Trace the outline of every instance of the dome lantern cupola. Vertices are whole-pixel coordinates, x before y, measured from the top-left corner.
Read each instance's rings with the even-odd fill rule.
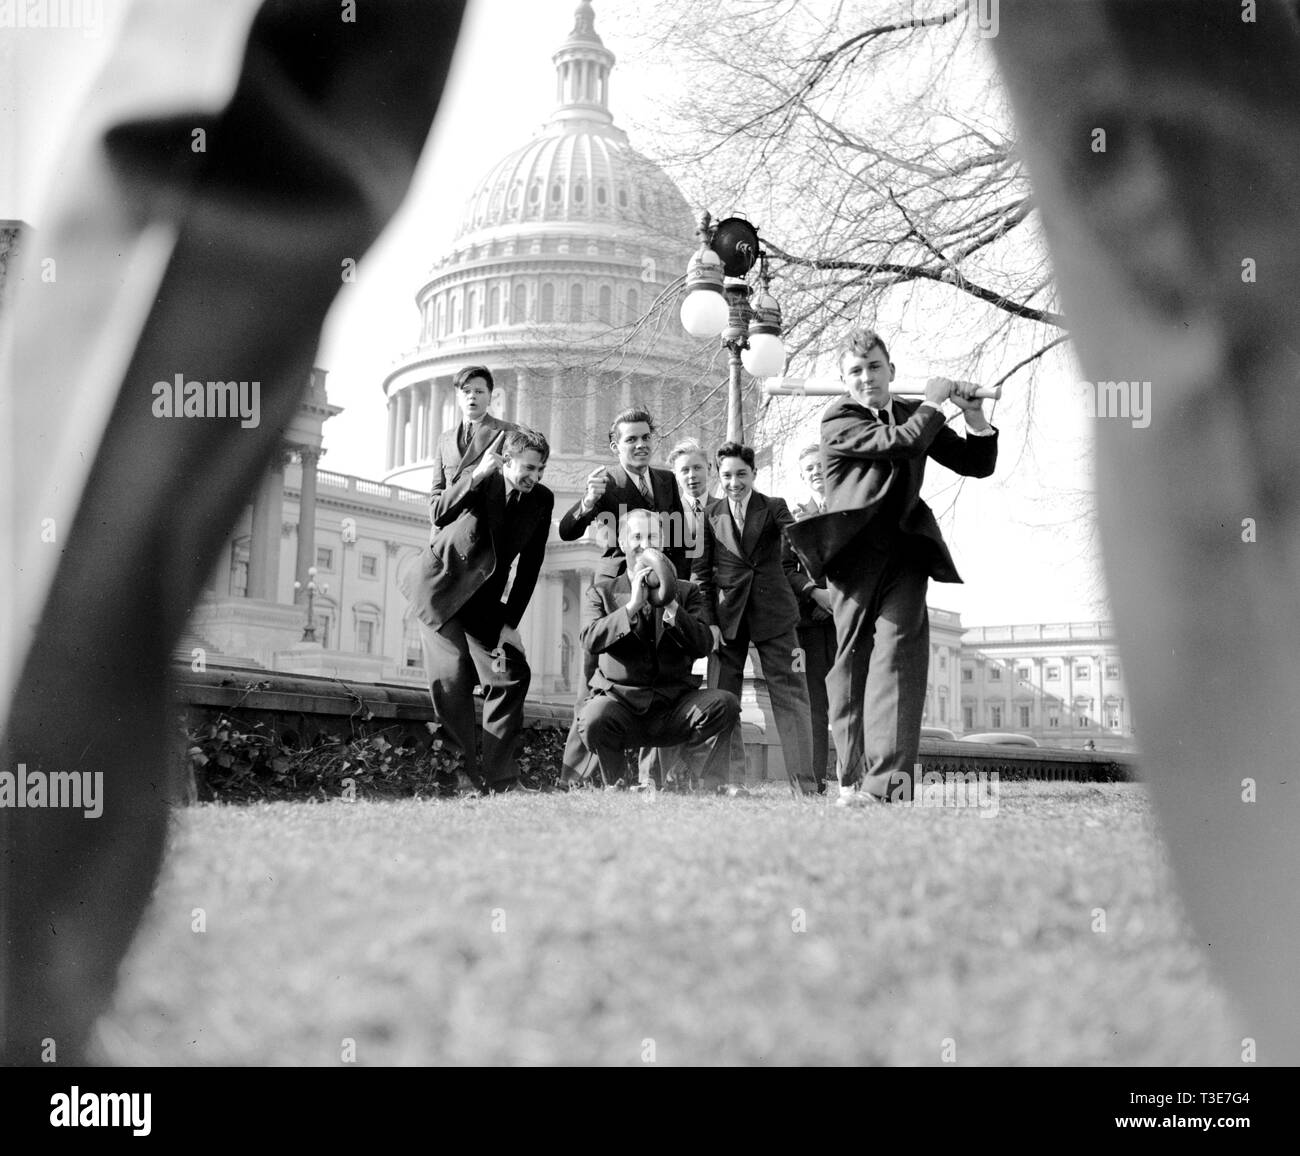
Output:
[[[575,24],[568,37],[552,57],[557,72],[556,93],[558,106],[547,127],[569,125],[582,122],[609,125],[613,120],[608,105],[610,72],[615,61],[615,55],[606,48],[594,28],[594,12],[590,1],[582,0],[575,12]]]

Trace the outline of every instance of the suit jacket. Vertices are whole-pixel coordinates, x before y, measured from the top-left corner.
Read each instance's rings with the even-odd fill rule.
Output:
[[[476,481],[471,472],[464,472],[430,505],[435,529],[421,565],[402,574],[401,588],[422,621],[436,629],[463,611],[471,611],[485,630],[499,629],[502,623],[517,627],[531,597],[542,565],[555,500],[551,491],[541,484],[519,498],[518,507],[506,522],[506,483],[499,471]],[[515,556],[520,558],[507,603],[502,607],[500,601]]]
[[[652,509],[665,514],[663,550],[680,576],[689,572],[682,540],[683,510],[675,476],[667,469],[650,467],[649,472],[653,497],[653,506],[618,463],[605,467],[609,480],[604,493],[590,512],[582,514],[582,497],[564,514],[559,526],[559,536],[562,541],[578,540],[593,522],[599,519],[608,525],[613,541],[605,550],[595,570],[596,580],[615,577],[625,569],[624,555],[616,540],[620,512],[631,508]]]
[[[824,576],[814,578],[800,559],[790,543],[787,536],[785,547],[794,563],[794,569],[790,576],[790,585],[799,603],[801,628],[829,623],[832,619],[831,613],[818,605],[811,594],[814,589],[825,589],[826,583]],[[811,497],[807,502],[793,506],[793,513],[796,523],[806,518],[818,516],[820,512],[816,500]]]
[[[432,520],[434,503],[450,484],[458,479],[463,472],[473,470],[501,433],[521,428],[514,423],[504,421],[490,414],[482,419],[464,455],[460,452],[458,441],[462,423],[458,421],[454,427],[443,431],[437,441],[433,463],[432,484],[430,499],[430,515]]]
[[[582,646],[598,656],[598,667],[591,680],[592,689],[612,696],[638,713],[644,713],[658,703],[673,702],[700,685],[700,678],[692,673],[693,661],[710,653],[713,639],[703,619],[704,598],[698,587],[689,581],[679,581],[677,591],[678,608],[673,626],[664,626],[662,609],[653,608],[651,618],[643,623],[631,623],[625,607],[631,593],[631,584],[626,572],[615,578],[599,581],[586,589]]]
[[[795,521],[783,499],[751,492],[742,534],[738,542],[727,498],[712,499],[705,507],[703,547],[693,565],[693,577],[704,593],[706,622],[720,627],[725,640],[732,641],[746,622],[751,641],[765,641],[794,627],[799,619],[799,607],[790,582],[797,559],[784,545],[784,530]]]
[[[934,408],[920,412],[921,401],[894,398],[895,426],[880,422],[871,409],[848,396],[831,401],[821,419],[821,449],[827,513],[801,520],[789,534],[791,544],[810,573],[816,576],[852,567],[863,550],[896,553],[901,550],[914,557],[928,575],[938,581],[961,582],[931,509],[920,498],[927,456],[963,476],[987,477],[995,470],[998,436],[963,437],[946,427],[942,414]]]

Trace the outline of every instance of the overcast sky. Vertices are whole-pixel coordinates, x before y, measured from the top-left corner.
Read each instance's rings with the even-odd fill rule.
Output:
[[[413,295],[433,261],[453,235],[468,193],[497,159],[528,140],[549,114],[555,90],[551,55],[571,29],[575,0],[471,0],[450,83],[408,201],[339,296],[327,322],[317,363],[327,370],[330,399],[345,412],[327,423],[323,468],[375,478],[382,474],[387,420],[381,382],[393,361],[415,344],[419,326]],[[1041,386],[1032,425],[1022,397],[1011,388],[996,412],[1004,446],[997,476],[989,482],[967,482],[953,518],[944,517],[954,477],[932,465],[927,490],[968,584],[931,587],[931,604],[960,611],[968,624],[1086,619],[1105,615],[1087,528],[1070,493],[1089,484],[1087,434],[1070,359],[1062,356]],[[81,100],[92,94],[94,79],[121,13],[121,0],[104,0],[104,32],[95,38],[74,30],[0,30],[0,218],[17,217],[39,226],[44,187],[57,180],[56,147]],[[611,80],[611,103],[617,124],[652,124],[656,94],[668,74],[662,61],[638,60],[631,46],[620,43],[614,4],[596,2],[596,28],[618,59]],[[924,360],[925,349],[894,347],[900,377],[919,379],[938,370]],[[634,134],[632,144],[653,156],[653,142]],[[797,483],[783,486],[784,497],[803,498]],[[738,207],[708,205],[716,214]]]

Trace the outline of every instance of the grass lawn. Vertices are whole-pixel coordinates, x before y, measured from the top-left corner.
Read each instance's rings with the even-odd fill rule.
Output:
[[[1146,793],[1140,785],[1003,784],[998,813],[896,807],[844,812],[822,800],[798,804],[774,786],[752,799],[648,798],[631,793],[517,794],[490,799],[194,807],[176,810],[169,859],[100,1037],[103,1060],[129,1064],[338,1064],[349,1038],[358,1064],[639,1064],[652,1053],[656,1064],[938,1064],[949,1052],[958,1064],[1238,1064],[1241,1030],[1180,912]],[[191,930],[200,907],[207,931]]]

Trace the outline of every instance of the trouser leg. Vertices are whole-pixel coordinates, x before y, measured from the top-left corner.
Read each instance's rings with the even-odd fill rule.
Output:
[[[738,702],[742,696],[744,668],[749,649],[749,636],[747,628],[742,623],[738,636],[730,642],[724,642],[708,661],[707,683],[710,689],[724,690],[736,697]],[[746,761],[742,729],[738,721],[727,744],[728,754],[728,779],[742,785],[745,779]]]
[[[463,756],[466,775],[476,784],[482,782],[476,739],[476,720],[472,691],[478,680],[476,666],[471,656],[467,637],[461,624],[453,619],[436,629],[417,619],[419,623],[425,668],[429,683],[431,701],[438,723]]]
[[[495,655],[486,641],[472,633],[466,633],[466,643],[484,693],[482,766],[484,778],[489,785],[519,776],[515,755],[516,742],[522,725],[524,702],[531,679],[531,671],[524,654],[507,644]]]
[[[738,696],[725,690],[703,689],[685,694],[658,724],[656,730],[657,736],[666,743],[682,744],[683,761],[691,776],[700,778],[702,789],[712,790],[726,785],[728,764],[728,738],[738,730],[740,707]]]
[[[911,800],[913,770],[917,760],[927,681],[929,654],[928,611],[926,605],[928,578],[914,567],[894,570],[880,588],[875,621],[875,642],[865,684],[865,789],[891,800]]]
[[[793,626],[782,634],[756,644],[783,750],[788,780],[801,791],[815,793],[816,781],[812,768],[811,708],[805,673],[795,669],[795,653],[798,648],[797,634]]]

